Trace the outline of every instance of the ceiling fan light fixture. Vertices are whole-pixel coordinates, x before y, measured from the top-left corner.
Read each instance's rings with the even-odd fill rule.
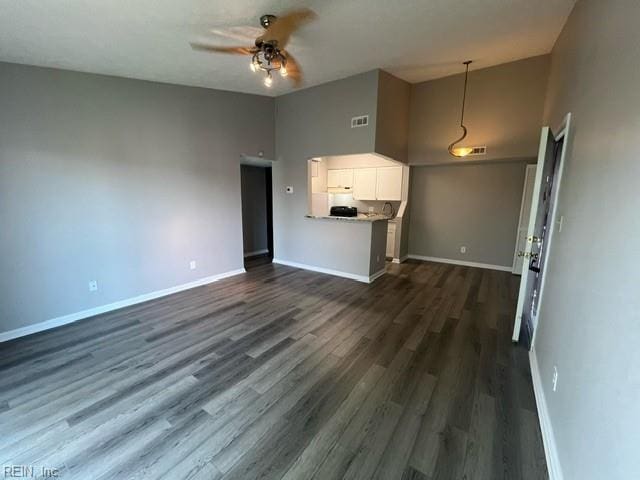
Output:
[[[192,49],[196,50],[228,54],[252,56],[249,67],[252,72],[264,72],[266,76],[263,80],[265,87],[271,87],[273,83],[273,71],[278,71],[282,77],[288,77],[296,88],[302,84],[302,73],[300,67],[295,58],[285,48],[290,38],[300,27],[316,18],[316,13],[307,8],[298,8],[285,13],[279,17],[272,15],[263,15],[260,19],[261,26],[265,29],[264,33],[256,38],[253,46],[219,46],[196,43],[191,43]]]
[[[448,150],[449,154],[455,157],[464,157],[473,152],[473,148],[469,147],[456,147],[455,145],[461,142],[467,135],[467,129],[464,123],[464,117],[466,97],[468,75],[469,65],[473,62],[470,60],[463,62],[466,68],[465,71],[465,77],[463,93],[461,113],[460,126],[462,128],[463,132],[462,136],[453,142],[448,146]]]

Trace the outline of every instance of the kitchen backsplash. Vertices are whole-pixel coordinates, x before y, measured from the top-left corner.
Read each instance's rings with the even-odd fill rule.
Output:
[[[356,207],[359,213],[367,213],[370,206],[373,207],[376,213],[382,213],[383,207],[386,202],[382,201],[362,201],[353,199],[352,194],[329,194],[329,207],[334,206],[345,206]],[[390,202],[394,208],[394,212],[397,212],[400,205],[399,200]]]

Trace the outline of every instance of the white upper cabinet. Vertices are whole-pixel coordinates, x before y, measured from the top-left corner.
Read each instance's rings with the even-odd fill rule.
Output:
[[[349,169],[329,169],[327,173],[327,187],[329,193],[352,193],[355,200],[367,200],[400,201],[402,190],[402,167],[393,167],[373,167]]]
[[[353,180],[353,198],[357,200],[376,200],[377,178],[377,168],[360,168],[354,169]]]
[[[345,191],[351,191],[353,184],[353,169],[337,169],[333,170],[328,170],[327,186],[329,189]]]
[[[402,167],[398,166],[399,167],[385,167],[377,168],[376,191],[376,200],[395,201],[401,201],[402,185]]]

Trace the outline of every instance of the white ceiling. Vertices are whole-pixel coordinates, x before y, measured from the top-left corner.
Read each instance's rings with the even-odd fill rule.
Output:
[[[189,40],[234,45],[251,43],[212,34],[211,29],[226,31],[235,26],[258,26],[258,17],[265,13],[279,13],[301,5],[309,6],[318,13],[318,21],[301,29],[289,46],[306,74],[307,87],[377,68],[382,68],[410,82],[418,82],[462,71],[461,61],[474,59],[473,68],[481,68],[549,52],[576,0],[310,0],[306,1],[278,0],[0,0],[0,60],[173,83],[268,95],[278,95],[292,90],[289,83],[277,77],[271,90],[264,87],[259,76],[249,72],[249,58],[191,51]]]

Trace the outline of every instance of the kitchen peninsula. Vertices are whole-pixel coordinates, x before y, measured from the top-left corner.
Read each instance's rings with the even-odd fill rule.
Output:
[[[317,270],[342,276],[367,283],[371,283],[385,273],[385,253],[387,238],[387,225],[388,217],[382,215],[349,217],[307,215],[308,227],[322,233],[316,238],[326,246],[327,243],[331,244],[329,250],[333,253],[332,258],[326,261],[335,264],[335,269],[315,269]]]
[[[316,258],[316,266],[274,259],[275,263],[281,263],[337,275],[369,283],[385,273],[385,263],[387,259],[398,262],[401,243],[402,224],[405,218],[409,168],[405,165],[377,154],[356,154],[313,158],[308,160],[308,205],[304,228],[309,240],[302,245],[298,244],[296,248],[307,256]]]

